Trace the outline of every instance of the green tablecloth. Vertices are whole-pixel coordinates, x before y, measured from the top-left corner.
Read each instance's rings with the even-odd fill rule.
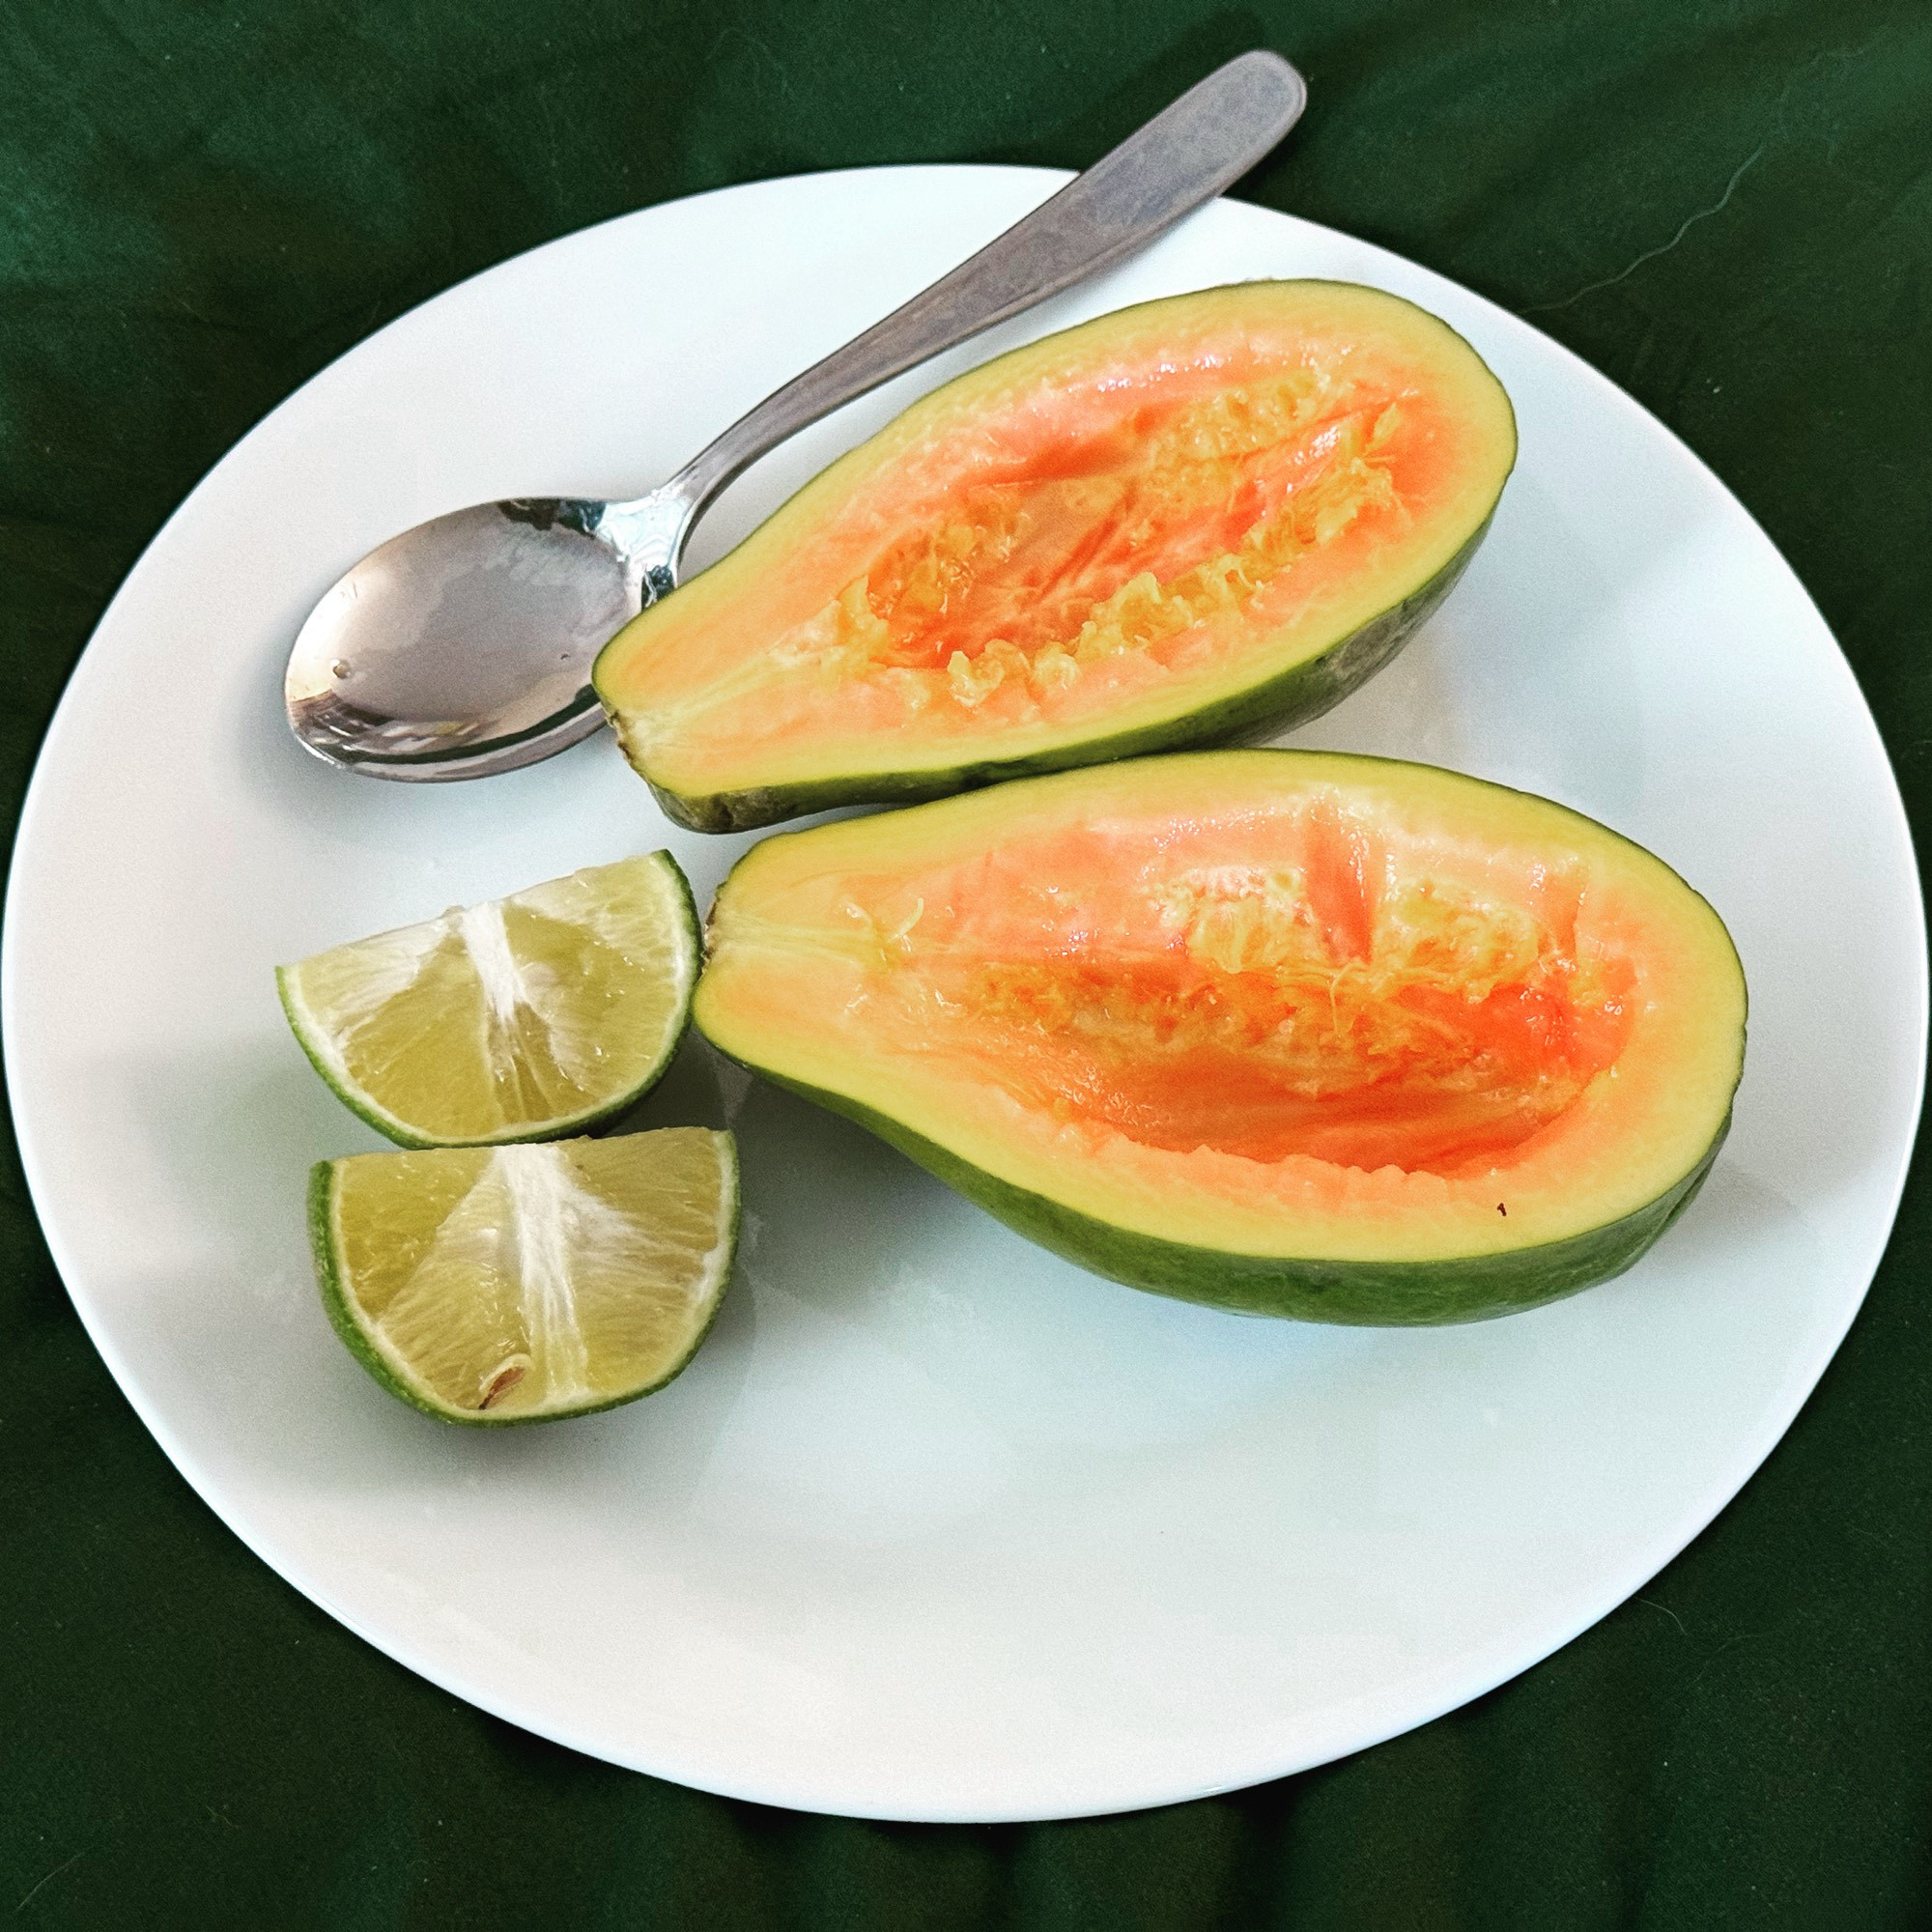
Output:
[[[1314,100],[1304,127],[1241,192],[1385,243],[1478,289],[1571,344],[1684,435],[1767,526],[1825,610],[1876,710],[1917,822],[1931,802],[1932,9],[1912,0],[965,0],[926,9],[875,0],[5,0],[0,6],[0,786],[14,809],[67,671],[121,576],[204,469],[295,384],[367,332],[457,277],[562,232],[640,205],[765,175],[908,159],[1083,163],[1222,56],[1262,42],[1302,64]],[[112,1386],[47,1261],[11,1152],[0,1183],[8,1367],[0,1396],[0,1919],[18,1924],[1309,1927],[1880,1926],[1932,1924],[1932,1321],[1921,1299],[1932,1207],[1920,1173],[1863,1316],[1790,1436],[1720,1520],[1637,1598],[1550,1661],[1463,1711],[1350,1761],[1242,1794],[1130,1818],[993,1830],[890,1827],[776,1813],[633,1776],[536,1741],[455,1702],[351,1637],[247,1554],[188,1491]]]

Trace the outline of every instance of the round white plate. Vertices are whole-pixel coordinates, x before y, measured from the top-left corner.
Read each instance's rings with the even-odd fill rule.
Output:
[[[384,1395],[330,1334],[313,1288],[302,1216],[308,1164],[378,1143],[316,1080],[281,1021],[270,969],[339,941],[666,843],[705,898],[745,842],[669,829],[607,736],[518,776],[429,788],[346,778],[300,752],[280,718],[280,668],[299,618],[341,569],[384,536],[435,513],[497,496],[642,490],[764,393],[1015,219],[1060,178],[1010,168],[906,168],[772,182],[647,211],[515,259],[412,312],[329,368],[257,427],[199,486],[125,583],[79,666],[40,759],[14,865],[4,955],[5,1043],[27,1173],[56,1259],[91,1335],[136,1409],[197,1492],[267,1562],[356,1633],[446,1689],[553,1740],[685,1783],[783,1805],[895,1818],[999,1821],[1140,1807],[1277,1776],[1387,1738],[1488,1690],[1598,1620],[1704,1526],[1776,1442],[1852,1320],[1889,1231],[1920,1099],[1926,1008],[1922,914],[1900,799],[1855,681],[1803,588],[1734,499],[1667,432],[1566,352],[1478,298],[1372,246],[1249,205],[1213,205],[1138,262],[821,424],[746,477],[701,529],[700,564],[919,389],[1010,342],[1138,298],[1252,276],[1335,275],[1388,287],[1444,315],[1492,361],[1519,408],[1522,455],[1486,548],[1442,612],[1393,668],[1298,741],[1431,760],[1556,797],[1640,839],[1709,895],[1732,928],[1750,979],[1752,1041],[1731,1139],[1701,1198],[1654,1254],[1622,1279],[1544,1310],[1468,1328],[1389,1333],[1251,1321],[1131,1293],[1037,1252],[860,1131],[687,1050],[643,1120],[728,1122],[742,1138],[746,1216],[738,1278],[709,1343],[681,1380],[643,1404],[563,1427],[480,1435],[440,1427]]]

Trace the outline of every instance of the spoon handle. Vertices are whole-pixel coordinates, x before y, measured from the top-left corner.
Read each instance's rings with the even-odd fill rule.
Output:
[[[1206,77],[1027,216],[895,311],[774,392],[700,452],[660,494],[688,502],[685,530],[714,495],[750,465],[797,431],[888,380],[1138,252],[1191,211],[1231,185],[1267,154],[1298,120],[1306,101],[1306,85],[1293,66],[1271,52],[1254,49]]]

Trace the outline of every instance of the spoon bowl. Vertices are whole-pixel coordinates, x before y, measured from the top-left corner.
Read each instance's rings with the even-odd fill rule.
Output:
[[[475,505],[416,526],[374,550],[326,594],[299,631],[285,679],[285,707],[299,740],[331,761],[383,776],[432,781],[484,776],[549,756],[597,730],[605,717],[587,681],[602,644],[641,608],[640,574],[608,534],[597,534],[600,503],[539,498]]]

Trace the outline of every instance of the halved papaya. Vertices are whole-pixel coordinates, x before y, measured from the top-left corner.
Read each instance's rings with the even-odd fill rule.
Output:
[[[1042,778],[770,838],[741,860],[717,895],[694,1018],[711,1042],[747,1066],[868,1126],[1012,1227],[1086,1267],[1138,1287],[1251,1312],[1366,1323],[1445,1322],[1499,1314],[1573,1292],[1629,1267],[1685,1208],[1716,1158],[1743,1064],[1747,991],[1736,951],[1714,909],[1657,857],[1557,804],[1432,767],[1336,754],[1262,750],[1175,755]]]
[[[1252,737],[1319,715],[1382,666],[1449,590],[1481,541],[1515,458],[1509,399],[1476,353],[1442,322],[1398,298],[1357,285],[1304,281],[1245,283],[1124,309],[1002,356],[937,389],[821,474],[724,558],[632,622],[600,654],[594,680],[627,755],[678,822],[709,831],[756,826],[838,804],[928,799],[992,781],[1155,751]]]

